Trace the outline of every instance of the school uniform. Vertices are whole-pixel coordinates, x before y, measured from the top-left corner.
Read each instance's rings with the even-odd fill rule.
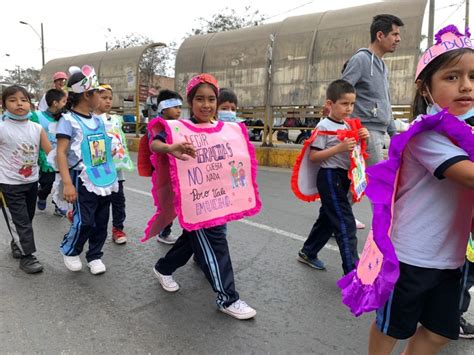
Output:
[[[345,275],[354,269],[358,260],[357,246],[356,225],[348,195],[351,181],[348,177],[348,170],[350,166],[350,159],[349,152],[342,152],[335,155],[321,162],[317,178],[317,187],[320,195],[321,205],[319,215],[310,232],[308,237],[303,246],[302,251],[311,259],[317,258],[318,253],[327,243],[334,233],[338,245],[341,257],[343,270]],[[311,146],[311,150],[323,150],[328,149],[340,143],[336,136],[324,135],[318,135]],[[350,129],[345,122],[339,122],[326,117],[316,126],[319,131],[333,131]]]
[[[162,275],[172,275],[176,269],[186,264],[193,254],[194,254],[200,267],[214,290],[217,294],[217,298],[216,302],[219,307],[226,308],[239,299],[239,294],[235,289],[234,274],[227,241],[226,237],[227,233],[227,224],[223,225],[191,231],[183,230],[182,234],[173,246],[163,258],[159,259],[154,268]],[[166,133],[163,131],[156,134],[154,138],[166,143]]]
[[[419,323],[436,334],[455,340],[459,337],[460,315],[459,309],[462,284],[462,274],[461,269],[465,260],[466,247],[470,231],[470,224],[466,223],[472,219],[472,202],[474,198],[474,192],[444,177],[444,172],[454,164],[469,158],[466,152],[452,143],[447,137],[435,132],[424,132],[411,139],[403,155],[403,163],[400,170],[399,184],[395,199],[391,239],[400,263],[400,276],[387,303],[377,311],[376,326],[381,332],[397,339],[405,339],[413,336]]]
[[[107,230],[109,219],[109,212],[112,192],[111,187],[114,183],[110,183],[107,187],[95,186],[94,180],[88,180],[95,176],[99,178],[104,172],[109,175],[109,181],[115,181],[114,191],[118,189],[115,167],[111,161],[110,145],[107,140],[105,128],[101,119],[95,116],[83,115],[73,111],[63,115],[58,124],[56,138],[66,138],[70,140],[70,148],[67,156],[72,182],[76,188],[77,198],[73,206],[73,221],[69,230],[65,235],[60,247],[61,252],[67,256],[78,256],[83,250],[86,241],[90,245],[85,257],[88,262],[101,258],[103,254],[102,249],[107,237]],[[96,150],[84,146],[83,141],[97,136],[105,141],[106,151]],[[91,176],[85,174],[85,169],[92,169]],[[107,163],[102,164],[102,160],[107,160]],[[85,162],[92,159],[92,163]],[[98,170],[104,167],[105,170]]]

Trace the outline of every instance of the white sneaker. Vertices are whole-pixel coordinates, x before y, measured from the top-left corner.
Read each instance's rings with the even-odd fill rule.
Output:
[[[82,268],[82,264],[81,260],[79,256],[69,256],[63,255],[63,258],[65,266],[71,271],[76,272],[81,270]]]
[[[355,219],[356,224],[356,228],[359,229],[365,229],[366,227],[366,225],[357,219]]]
[[[164,290],[168,292],[174,292],[178,291],[180,287],[179,286],[176,282],[171,275],[163,275],[160,273],[154,268],[153,267],[154,274],[155,276],[158,280]]]
[[[256,316],[256,310],[247,305],[246,302],[243,301],[239,299],[226,308],[219,308],[220,311],[240,320],[250,319]]]
[[[106,269],[106,268],[101,259],[97,259],[93,260],[87,264],[90,269],[90,272],[94,275],[105,273]]]
[[[166,244],[171,245],[175,244],[179,237],[179,236],[170,235],[166,237],[161,236],[161,234],[158,234],[156,237],[157,241]]]

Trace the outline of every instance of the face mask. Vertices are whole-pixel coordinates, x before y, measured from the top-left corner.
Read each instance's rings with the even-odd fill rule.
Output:
[[[59,120],[61,118],[62,114],[67,112],[66,108],[64,107],[58,111],[54,113],[48,110],[48,114],[56,120]]]
[[[430,115],[434,115],[442,111],[442,108],[436,103],[434,104],[432,104],[428,105],[427,110],[427,114]],[[469,118],[474,116],[474,107],[470,109],[465,113],[461,115],[456,116],[459,120],[464,121],[468,119]]]
[[[218,111],[218,120],[226,122],[235,122],[237,121],[237,117],[236,112],[232,111]]]
[[[32,114],[33,113],[29,112],[25,115],[17,115],[12,113],[7,110],[4,114],[5,114],[5,116],[13,120],[19,121],[23,121],[27,120],[31,118]]]

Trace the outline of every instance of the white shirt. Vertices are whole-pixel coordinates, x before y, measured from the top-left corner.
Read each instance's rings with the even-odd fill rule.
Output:
[[[40,145],[40,141],[42,126],[28,120],[20,121],[14,120],[4,117],[0,122],[0,184],[19,185],[31,183],[38,181],[39,175],[38,158]]]
[[[429,131],[420,134],[410,140],[403,154],[403,163],[400,170],[398,189],[394,206],[394,216],[391,237],[398,259],[404,263],[419,267],[441,269],[455,269],[463,265],[470,228],[470,223],[473,216],[474,198],[474,191],[442,176],[447,168],[462,160],[469,159],[466,152],[452,143],[447,137],[435,132]]]

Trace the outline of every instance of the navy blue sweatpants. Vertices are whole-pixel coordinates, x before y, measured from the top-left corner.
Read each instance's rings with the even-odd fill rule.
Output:
[[[321,200],[321,206],[318,219],[316,220],[308,237],[303,246],[303,251],[309,258],[316,258],[319,252],[326,244],[334,233],[341,254],[343,271],[345,275],[355,268],[358,259],[356,229],[355,219],[348,196],[350,181],[347,175],[347,170],[341,169],[337,169],[321,168],[317,177],[317,186]]]
[[[125,180],[118,181],[119,185],[119,189],[117,192],[113,192],[111,196],[112,214],[112,226],[120,230],[124,230],[124,222],[126,218],[125,201],[126,203],[124,192],[123,184]]]
[[[73,206],[73,221],[69,231],[65,235],[62,243],[60,249],[63,254],[69,256],[76,256],[82,253],[85,244],[88,240],[89,248],[86,254],[86,258],[88,262],[96,259],[100,259],[103,255],[102,249],[107,237],[107,230],[110,212],[111,196],[100,196],[90,192],[86,189],[79,177],[79,172],[74,170],[71,173],[72,180],[75,185],[77,193],[77,199]]]
[[[234,276],[226,235],[227,228],[225,224],[224,225],[192,231],[183,230],[183,234],[179,238],[174,245],[168,252],[164,258],[159,259],[155,266],[156,270],[163,275],[172,275],[174,271],[180,267],[185,265],[194,253],[198,263],[212,287],[217,294],[217,303],[219,307],[227,307],[239,299],[239,295],[235,289]]]
[[[462,314],[468,311],[471,299],[470,291],[469,293],[470,288],[474,286],[474,263],[470,262],[466,260],[463,271],[462,290],[460,305],[460,310],[461,314]]]

